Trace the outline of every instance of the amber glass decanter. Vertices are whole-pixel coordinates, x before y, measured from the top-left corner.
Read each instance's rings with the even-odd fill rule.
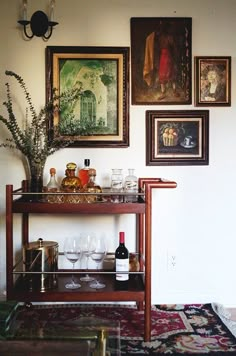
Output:
[[[85,184],[84,189],[83,187],[84,192],[93,193],[102,193],[102,189],[101,188],[96,182],[96,170],[94,169],[89,169],[89,180],[87,184]],[[101,199],[103,198],[99,195],[95,195],[91,194],[89,195],[85,195],[85,199],[88,203],[92,203],[103,200]]]
[[[65,173],[66,177],[62,180],[61,186],[61,190],[66,193],[79,193],[82,191],[82,187],[81,180],[75,175],[75,171],[77,167],[77,165],[76,164],[71,162],[66,165],[66,169]],[[82,202],[82,198],[83,199],[81,195],[71,194],[72,195],[67,194],[66,196],[65,194],[65,202],[73,203]]]

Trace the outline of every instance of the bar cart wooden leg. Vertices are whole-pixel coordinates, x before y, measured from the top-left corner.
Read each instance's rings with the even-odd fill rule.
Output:
[[[12,237],[13,235],[13,227],[12,206],[12,197],[13,187],[9,184],[6,188],[6,268],[6,279],[7,289],[6,287],[7,293],[7,299],[10,299],[12,294],[13,286],[13,273],[12,275],[13,269],[13,241]]]
[[[137,306],[138,311],[143,311],[144,309],[144,303],[143,302],[139,302],[138,301]]]
[[[145,341],[150,341],[151,333],[151,233],[152,219],[151,217],[152,211],[151,207],[152,193],[151,185],[147,183],[145,186],[146,203],[145,226],[145,333],[144,337]]]

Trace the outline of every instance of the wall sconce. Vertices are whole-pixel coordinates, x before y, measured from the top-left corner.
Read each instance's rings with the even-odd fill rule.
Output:
[[[27,0],[23,0],[23,19],[18,21],[19,24],[23,26],[24,35],[29,39],[32,39],[34,36],[41,37],[45,40],[47,40],[51,37],[53,29],[53,27],[57,25],[59,23],[53,21],[54,13],[55,0],[51,0],[50,3],[50,20],[49,20],[47,15],[42,11],[37,11],[32,15],[31,20],[27,20]],[[31,34],[27,34],[27,26],[30,25],[31,30]]]

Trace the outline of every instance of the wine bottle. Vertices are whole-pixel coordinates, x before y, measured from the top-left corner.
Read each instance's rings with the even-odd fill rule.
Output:
[[[115,252],[115,264],[116,272],[120,272],[116,274],[115,288],[119,290],[127,290],[128,288],[129,274],[127,273],[120,273],[123,272],[128,272],[129,270],[129,252],[125,245],[125,233],[120,231],[119,236],[119,245]]]

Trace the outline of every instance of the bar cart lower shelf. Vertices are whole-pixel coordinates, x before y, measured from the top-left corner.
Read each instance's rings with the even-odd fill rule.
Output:
[[[151,240],[152,218],[152,189],[161,188],[176,188],[176,182],[163,180],[159,178],[139,178],[139,190],[137,203],[113,203],[106,201],[107,195],[104,195],[105,202],[99,203],[73,203],[67,204],[50,203],[43,201],[29,200],[29,194],[26,189],[27,184],[23,181],[22,188],[14,190],[12,185],[6,185],[6,243],[7,269],[6,273],[7,277],[7,299],[28,302],[136,302],[139,309],[144,309],[145,318],[144,333],[144,337],[145,341],[149,341],[151,336]],[[120,214],[135,214],[137,223],[136,245],[138,250],[136,252],[139,257],[140,271],[136,273],[130,273],[129,284],[128,290],[122,291],[116,290],[114,282],[115,278],[114,272],[98,271],[98,275],[94,271],[94,276],[98,278],[106,284],[106,288],[99,290],[89,288],[89,283],[81,283],[81,288],[72,291],[65,288],[66,283],[70,277],[70,270],[59,270],[54,272],[57,276],[57,283],[54,288],[43,291],[39,289],[31,288],[28,283],[28,278],[24,272],[16,272],[14,263],[13,263],[15,255],[13,240],[13,228],[14,214],[22,214],[22,247],[29,242],[29,222],[30,214],[39,214],[43,216],[45,214],[85,214],[94,215],[109,214],[113,215]],[[30,193],[31,197],[35,193]]]
[[[96,301],[127,301],[144,302],[144,284],[140,276],[130,276],[128,290],[123,291],[116,290],[114,284],[114,275],[110,274],[110,275],[93,274],[94,279],[98,278],[100,282],[105,283],[106,288],[94,290],[89,287],[90,282],[81,282],[81,288],[73,290],[68,293],[68,289],[65,288],[65,285],[71,277],[69,274],[65,275],[58,275],[58,282],[56,287],[52,289],[48,289],[46,293],[35,290],[31,291],[29,289],[29,285],[23,278],[19,278],[13,289],[14,298],[20,301],[36,302],[47,301],[51,302],[64,301]]]

